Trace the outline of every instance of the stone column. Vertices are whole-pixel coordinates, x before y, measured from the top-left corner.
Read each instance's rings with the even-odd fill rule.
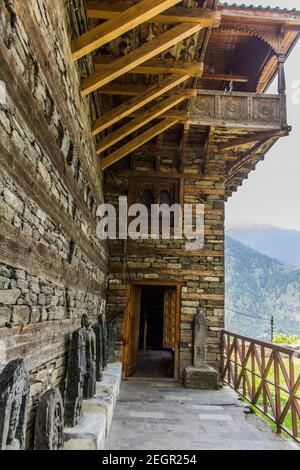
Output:
[[[206,360],[207,348],[207,335],[208,331],[207,328],[207,324],[203,308],[202,310],[201,308],[196,315],[194,323],[194,367],[198,369],[202,369],[206,368],[207,364]]]

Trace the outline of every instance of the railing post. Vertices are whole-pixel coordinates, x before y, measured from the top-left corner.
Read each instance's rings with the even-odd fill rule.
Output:
[[[280,108],[281,124],[282,128],[286,127],[287,125],[287,119],[286,98],[286,88],[285,67],[285,55],[280,53],[278,55],[278,92],[280,96]]]

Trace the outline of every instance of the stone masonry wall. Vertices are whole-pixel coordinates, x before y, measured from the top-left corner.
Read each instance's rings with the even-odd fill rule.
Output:
[[[205,245],[202,250],[186,251],[184,240],[146,240],[130,241],[125,245],[120,242],[110,242],[109,273],[107,309],[107,317],[114,318],[118,333],[117,351],[118,357],[122,359],[124,327],[124,313],[126,289],[126,283],[131,280],[182,281],[180,332],[180,373],[186,365],[192,364],[192,330],[193,320],[198,308],[205,308],[209,329],[208,352],[207,356],[210,364],[218,368],[221,364],[221,330],[224,326],[224,205],[225,195],[224,172],[224,157],[218,154],[215,148],[211,148],[206,160],[205,171],[201,171],[201,148],[189,147],[184,161],[183,172],[179,172],[179,148],[168,146],[161,151],[160,171],[154,171],[156,150],[142,150],[130,158],[131,169],[123,162],[112,168],[113,176],[108,173],[105,184],[105,192],[107,201],[117,204],[119,194],[128,194],[129,177],[154,176],[156,180],[166,177],[178,178],[180,182],[180,203],[190,204],[205,203]]]
[[[44,0],[5,0],[0,3],[0,305],[0,372],[7,362],[18,357],[24,357],[30,374],[31,394],[27,447],[31,447],[35,408],[42,393],[55,385],[64,389],[68,346],[71,333],[79,326],[82,313],[88,313],[95,321],[106,295],[107,271],[107,245],[96,238],[96,212],[98,204],[103,203],[102,182],[91,134],[90,114],[95,118],[102,109],[97,93],[88,99],[82,97],[80,90],[80,78],[91,71],[92,64],[89,58],[75,65],[71,59],[70,38],[84,31],[86,23],[82,1]]]

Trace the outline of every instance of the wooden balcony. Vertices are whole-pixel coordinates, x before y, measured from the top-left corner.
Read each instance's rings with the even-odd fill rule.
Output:
[[[189,120],[191,124],[196,125],[230,128],[248,129],[257,130],[279,130],[287,126],[286,117],[286,98],[285,94],[278,95],[235,92],[224,92],[205,90],[199,90],[196,98],[192,101],[189,113]]]

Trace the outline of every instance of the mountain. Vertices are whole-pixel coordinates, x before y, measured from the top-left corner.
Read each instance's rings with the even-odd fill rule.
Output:
[[[247,228],[239,228],[228,230],[227,233],[230,237],[266,255],[277,259],[288,266],[300,267],[300,232],[295,230],[290,230],[267,226],[254,226]]]
[[[226,310],[226,328],[245,335],[270,340],[270,319],[273,314],[275,321],[275,333],[294,334],[300,338],[300,269],[288,267],[276,259],[263,255],[226,235],[226,247],[225,251],[226,259],[225,279],[226,299],[226,308],[245,314],[250,314],[253,318]]]

